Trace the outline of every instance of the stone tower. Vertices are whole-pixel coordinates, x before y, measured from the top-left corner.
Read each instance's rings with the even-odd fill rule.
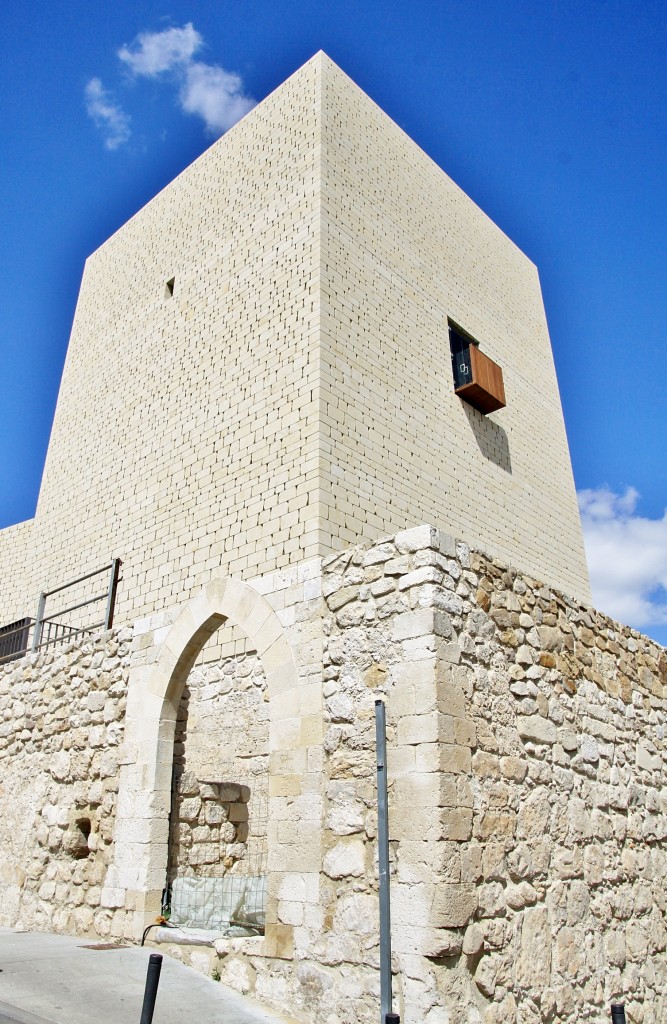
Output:
[[[157,914],[170,913],[169,928],[152,930],[148,939],[305,1024],[377,1021],[380,948],[375,714],[382,703],[386,711],[394,1004],[405,1024],[453,1024],[601,1020],[609,1003],[628,999],[630,1020],[666,1021],[665,891],[667,658],[659,646],[586,606],[588,585],[568,451],[536,269],[475,206],[327,57],[319,53],[117,232],[87,262],[36,517],[0,533],[0,641],[7,643],[9,621],[26,643],[37,594],[120,557],[124,561],[113,628],[79,628],[0,658],[0,925],[139,941]]]
[[[430,159],[321,52],[267,98],[111,237],[86,263],[35,519],[0,533],[0,565],[4,582],[0,620],[31,614],[39,590],[59,584],[116,555],[125,563],[117,619],[130,620],[195,592],[214,570],[247,579],[428,521],[584,600],[589,594],[582,539],[560,402],[536,268]],[[507,407],[485,416],[454,391],[449,330],[452,325],[502,369]]]

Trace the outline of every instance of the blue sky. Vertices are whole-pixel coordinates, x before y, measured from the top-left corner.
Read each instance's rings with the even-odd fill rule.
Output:
[[[261,99],[318,50],[323,48],[487,213],[539,266],[577,485],[580,494],[596,605],[667,643],[667,486],[664,451],[667,432],[667,376],[665,250],[667,236],[666,167],[667,6],[654,0],[440,0],[341,2],[205,0],[172,4],[142,0],[95,3],[90,0],[24,0],[4,4],[0,82],[0,242],[3,276],[0,310],[0,528],[33,515],[83,263],[86,256],[191,161],[244,110]]]

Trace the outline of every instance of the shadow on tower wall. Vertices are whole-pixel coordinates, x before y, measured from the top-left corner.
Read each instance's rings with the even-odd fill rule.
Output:
[[[464,402],[464,410],[480,450],[485,458],[495,463],[498,467],[511,474],[512,469],[509,445],[507,434],[503,427],[471,406]]]

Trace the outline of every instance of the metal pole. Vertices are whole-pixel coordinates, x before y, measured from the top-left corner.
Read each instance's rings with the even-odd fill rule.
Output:
[[[611,1014],[612,1024],[626,1024],[626,1020],[624,1004],[611,1004]]]
[[[153,1017],[162,963],[163,958],[161,954],[151,953],[149,958],[142,1011],[141,1015],[140,1024],[152,1024]]]
[[[375,700],[377,786],[378,816],[378,857],[379,879],[380,929],[380,974],[381,996],[381,1024],[385,1024],[389,1016],[393,1017],[392,1008],[391,955],[389,854],[388,831],[387,775],[386,766],[386,729],[385,706],[382,700]]]
[[[32,653],[36,653],[41,642],[42,624],[44,616],[46,600],[46,592],[40,593],[37,614],[33,630]]]
[[[105,619],[105,630],[112,629],[116,595],[116,593],[119,577],[119,572],[121,564],[121,560],[117,558],[112,560],[111,572],[108,591],[106,612]]]

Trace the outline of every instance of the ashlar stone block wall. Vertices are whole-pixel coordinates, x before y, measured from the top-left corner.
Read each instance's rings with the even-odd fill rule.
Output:
[[[438,166],[330,61],[322,65],[322,205],[321,348],[323,489],[327,506],[322,523],[334,551],[426,522],[535,573],[544,574],[555,586],[583,601],[590,600],[586,563],[556,375],[536,267]],[[448,328],[450,319],[474,337],[503,371],[507,407],[486,417],[454,394]]]
[[[35,520],[0,533],[0,624],[34,612],[38,595],[120,556],[124,567],[115,622],[131,622],[192,598],[216,573],[250,580],[426,521],[532,570],[584,601],[589,595],[584,551],[559,395],[536,267],[488,218],[326,55],[318,54],[245,117],[113,235],[86,262]],[[508,407],[486,417],[455,396],[447,325],[451,317],[503,368]]]

